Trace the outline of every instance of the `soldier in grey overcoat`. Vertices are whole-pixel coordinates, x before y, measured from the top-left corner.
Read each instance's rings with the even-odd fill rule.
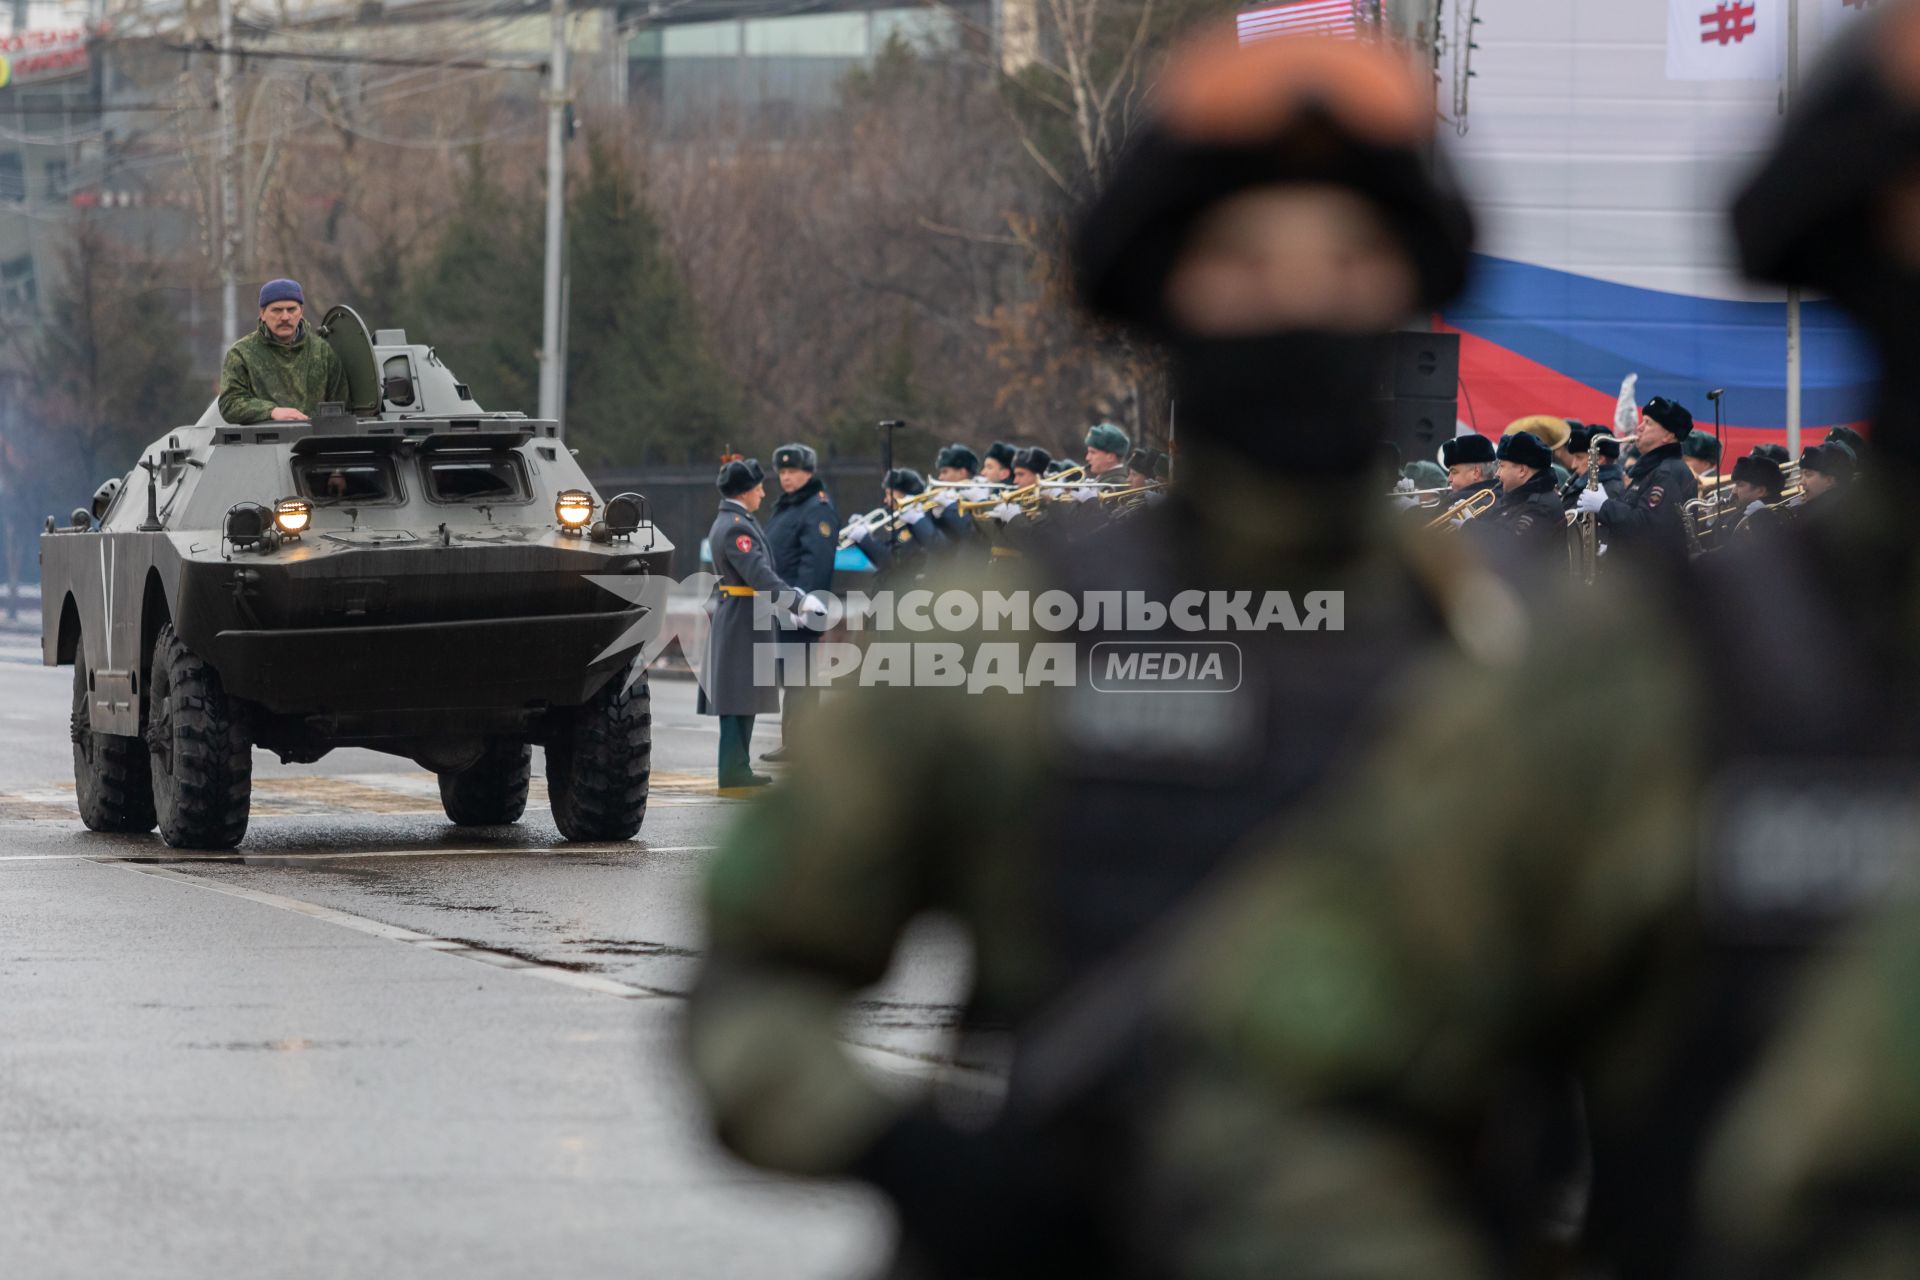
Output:
[[[736,460],[724,464],[715,482],[723,498],[708,536],[714,571],[718,575],[701,683],[699,713],[720,717],[718,780],[721,791],[764,785],[772,779],[752,773],[749,753],[754,717],[779,711],[779,684],[772,678],[756,679],[755,646],[767,645],[770,656],[777,633],[766,600],[756,601],[757,596],[801,602],[802,612],[825,612],[819,605],[791,588],[775,570],[765,533],[755,516],[764,499],[764,473],[756,459]],[[777,669],[768,663],[767,677]]]

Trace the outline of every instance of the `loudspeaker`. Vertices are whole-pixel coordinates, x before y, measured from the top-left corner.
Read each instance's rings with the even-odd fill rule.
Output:
[[[1455,436],[1457,428],[1457,399],[1408,398],[1382,402],[1387,440],[1398,448],[1403,463],[1418,460],[1436,461],[1441,445]]]
[[[1387,424],[1386,439],[1400,450],[1403,461],[1435,459],[1441,445],[1455,435],[1457,426],[1460,339],[1458,334],[1411,331],[1392,333],[1384,343],[1380,371],[1375,386],[1375,399],[1380,402]]]
[[[1421,331],[1403,331],[1389,335],[1386,346],[1387,362],[1377,399],[1435,399],[1456,397],[1459,377],[1460,340],[1458,334]]]

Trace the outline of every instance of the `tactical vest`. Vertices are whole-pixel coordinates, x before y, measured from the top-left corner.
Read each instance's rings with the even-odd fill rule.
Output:
[[[1620,1276],[1661,1277],[1684,1272],[1697,1245],[1692,1210],[1702,1155],[1728,1105],[1754,1071],[1779,1028],[1792,988],[1811,958],[1912,877],[1920,862],[1920,695],[1909,639],[1898,629],[1906,598],[1900,573],[1875,574],[1870,560],[1805,537],[1759,537],[1729,549],[1700,574],[1676,575],[1675,614],[1693,621],[1688,650],[1701,663],[1701,736],[1706,746],[1707,784],[1701,807],[1695,911],[1700,947],[1684,1034],[1668,1050],[1659,1080],[1631,1125],[1595,1125],[1595,1182],[1587,1233],[1593,1255],[1611,1261]],[[1689,975],[1662,973],[1650,981],[1683,982]]]

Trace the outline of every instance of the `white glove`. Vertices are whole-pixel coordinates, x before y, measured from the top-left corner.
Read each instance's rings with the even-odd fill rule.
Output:
[[[1576,501],[1576,510],[1582,513],[1598,513],[1608,499],[1602,486],[1595,484],[1583,490]]]
[[[943,511],[950,509],[960,501],[960,494],[958,490],[950,489],[943,489],[938,491],[933,501],[934,505]]]
[[[963,490],[959,491],[964,500],[972,503],[985,502],[990,500],[992,496],[992,490],[986,486],[974,486]]]
[[[801,597],[798,608],[799,614],[805,616],[826,616],[829,612],[826,606],[812,595],[806,595]]]
[[[909,525],[917,525],[927,516],[924,506],[916,505],[901,510],[900,519]]]
[[[990,517],[1003,522],[1008,522],[1020,518],[1023,514],[1023,509],[1019,504],[1003,502],[990,509],[988,513]]]
[[[857,543],[870,535],[871,530],[864,518],[856,515],[848,520],[842,530],[843,536],[851,543]]]
[[[1098,497],[1098,490],[1095,486],[1087,485],[1082,485],[1071,490],[1069,496],[1077,503],[1083,503],[1094,500]]]
[[[1452,528],[1457,529],[1462,527],[1469,522],[1469,517],[1464,514],[1451,519],[1449,523]]]

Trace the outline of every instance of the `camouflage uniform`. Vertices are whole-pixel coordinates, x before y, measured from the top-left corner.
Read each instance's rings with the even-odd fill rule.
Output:
[[[292,342],[283,344],[271,337],[263,321],[254,332],[235,342],[225,355],[221,374],[218,404],[223,421],[244,425],[269,421],[274,407],[296,408],[310,417],[322,402],[346,402],[350,393],[344,365],[329,343],[315,336],[303,320]]]
[[[1896,354],[1920,324],[1911,271],[1873,256],[1885,187],[1908,176],[1920,131],[1920,6],[1905,3],[1867,24],[1797,109],[1781,148],[1742,201],[1737,222],[1750,270],[1772,282],[1827,289],[1882,343],[1887,360],[1875,454],[1905,473],[1865,482],[1842,511],[1764,546],[1733,545],[1696,577],[1671,565],[1614,599],[1606,586],[1537,635],[1518,664],[1438,677],[1350,788],[1271,841],[1269,860],[1219,890],[1188,932],[1155,1000],[1188,1040],[1154,1136],[1158,1238],[1173,1242],[1172,1273],[1192,1276],[1468,1276],[1513,1269],[1517,1244],[1476,1170],[1500,1081],[1569,1071],[1584,1083],[1595,1169],[1580,1275],[1906,1277],[1920,1267],[1919,919],[1900,906],[1871,949],[1836,952],[1920,864],[1914,780],[1920,773],[1920,535],[1907,492],[1920,468],[1920,382]],[[1657,450],[1637,470],[1643,494],[1660,468],[1685,492],[1677,451]],[[1590,678],[1567,675],[1574,654],[1635,654],[1635,663],[1599,662]],[[1539,784],[1541,759],[1590,763],[1591,773]],[[1230,1128],[1283,1155],[1251,1160],[1223,1145]],[[1834,968],[1804,996],[1811,972]]]
[[[1022,524],[1027,555],[995,560],[991,591],[1059,591],[1097,613],[1065,632],[983,630],[966,638],[973,672],[996,643],[1036,657],[1045,643],[1070,649],[1075,681],[1006,695],[937,688],[858,690],[825,709],[820,745],[731,835],[711,872],[709,961],[689,1009],[690,1050],[724,1142],[756,1164],[791,1172],[858,1174],[890,1194],[911,1261],[952,1276],[1153,1275],[1128,1211],[1140,1165],[1134,1100],[1151,1096],[1152,1061],[1136,1053],[1062,1094],[1055,1087],[1048,1012],[1133,947],[1270,825],[1343,777],[1443,653],[1499,641],[1481,615],[1507,620],[1519,606],[1469,559],[1465,545],[1410,537],[1379,497],[1372,467],[1383,424],[1367,413],[1378,342],[1365,334],[1288,330],[1230,339],[1184,331],[1162,312],[1161,285],[1193,217],[1246,185],[1340,182],[1389,209],[1423,301],[1441,302],[1463,284],[1472,220],[1445,176],[1432,170],[1430,92],[1399,59],[1372,47],[1314,40],[1198,52],[1167,75],[1160,101],[1192,127],[1149,127],[1084,226],[1079,253],[1082,295],[1106,315],[1152,328],[1169,343],[1182,420],[1182,486],[1164,503],[1073,548],[1042,521]],[[839,1040],[849,999],[884,974],[906,923],[927,910],[956,916],[972,935],[975,973],[962,1024],[964,1059],[980,1037],[1011,1038],[1010,1100],[1003,1120],[977,1133],[890,1100],[851,1063]],[[1240,659],[1231,688],[1104,692],[1089,678],[1114,640],[1190,645],[1209,638],[1235,641]],[[1343,629],[1229,628],[1223,607],[1196,635],[1171,620],[1177,596],[1212,592],[1242,610],[1326,592],[1343,604]],[[1320,85],[1353,73],[1370,85],[1364,144],[1329,106],[1281,114],[1259,86],[1289,83],[1318,105]],[[940,816],[956,785],[982,801],[976,825]],[[1156,605],[1136,622],[1113,610],[1124,597]],[[1225,114],[1256,125],[1215,137]]]

